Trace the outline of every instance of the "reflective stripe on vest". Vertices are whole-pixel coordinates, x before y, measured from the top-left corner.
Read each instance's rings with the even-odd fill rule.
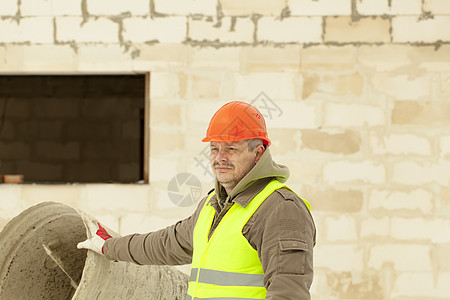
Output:
[[[198,275],[198,282],[209,284],[227,286],[245,286],[260,287],[264,287],[263,282],[263,274],[255,274],[239,273],[220,271],[205,269],[200,269],[200,274],[198,274],[199,269],[197,268],[192,268],[190,277],[188,281],[196,281]]]
[[[289,188],[274,179],[257,195],[253,198],[245,208],[235,202],[222,219],[209,240],[208,237],[216,211],[209,202],[214,192],[209,195],[201,211],[194,229],[194,251],[187,299],[264,299],[267,292],[264,287],[263,280],[264,275],[258,253],[249,243],[242,233],[243,227],[267,197],[276,190],[282,188]],[[309,210],[309,203],[305,202]]]
[[[258,300],[260,299],[250,298],[239,298],[233,297],[234,298],[224,297],[204,298],[200,298],[202,299],[196,297],[192,297],[189,295],[187,295],[186,298],[186,300]]]

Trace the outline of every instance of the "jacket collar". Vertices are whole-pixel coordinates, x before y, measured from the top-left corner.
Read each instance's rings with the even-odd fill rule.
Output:
[[[267,177],[267,178],[260,179],[256,181],[250,186],[245,190],[245,193],[243,192],[240,193],[233,198],[232,201],[237,203],[241,206],[245,208],[253,198],[265,188],[268,183],[274,179],[275,178],[271,178]]]

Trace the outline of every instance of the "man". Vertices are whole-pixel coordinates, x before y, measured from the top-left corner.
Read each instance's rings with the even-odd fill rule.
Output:
[[[137,264],[176,265],[192,263],[187,299],[310,299],[309,289],[313,278],[313,250],[316,232],[308,203],[283,184],[289,177],[289,169],[272,161],[269,149],[270,144],[264,119],[258,110],[245,102],[233,101],[222,106],[211,119],[204,142],[210,142],[210,162],[215,179],[215,189],[202,199],[193,215],[167,228],[149,234],[135,234],[119,238],[111,238],[101,226],[94,238],[79,244],[79,248],[87,248],[103,254],[109,259],[133,262]]]

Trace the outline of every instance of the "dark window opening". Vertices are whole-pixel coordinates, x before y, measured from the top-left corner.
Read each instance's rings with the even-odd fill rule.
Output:
[[[82,183],[109,182],[131,183],[143,180],[144,174],[145,82],[145,75],[111,75],[49,76],[0,76],[0,175],[9,174],[23,174],[24,182],[49,183],[78,182]]]

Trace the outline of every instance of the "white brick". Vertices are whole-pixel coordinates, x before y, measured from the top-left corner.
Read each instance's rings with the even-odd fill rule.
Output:
[[[23,57],[23,46],[21,45],[4,44],[0,49],[0,71],[5,72],[16,72],[22,67]],[[1,32],[0,35],[1,37]]]
[[[395,282],[394,287],[390,296],[393,299],[404,299],[408,298],[421,299],[448,299],[450,292],[450,273],[436,272],[437,273],[425,272],[412,272],[410,273],[400,273]]]
[[[305,47],[301,50],[300,65],[302,71],[306,73],[317,71],[318,74],[322,73],[347,71],[348,72],[354,72],[357,54],[357,49],[353,46],[324,46],[323,44],[318,46]]]
[[[313,161],[309,155],[307,160],[306,158],[301,160],[297,158],[302,155],[298,152],[298,157],[294,157],[287,154],[283,160],[281,157],[275,161],[278,163],[289,166],[290,173],[289,186],[293,188],[296,191],[300,191],[303,185],[313,185],[317,183],[319,177],[320,179],[321,169],[317,161]],[[280,153],[283,151],[292,151],[293,154],[292,148],[287,150],[285,147],[282,147],[283,143],[281,139],[280,141],[277,136],[271,133],[271,129],[269,127],[269,137],[272,142],[273,151],[271,150],[272,153]],[[296,184],[301,184],[302,186],[295,187]]]
[[[314,268],[323,268],[330,269],[334,271],[353,271],[362,270],[363,266],[363,258],[364,252],[362,248],[354,245],[322,245],[314,249]]]
[[[428,231],[431,227],[429,222],[421,218],[392,218],[391,223],[391,234],[395,239],[402,240],[428,240],[432,236],[433,232]]]
[[[41,72],[45,70],[50,72],[55,71],[64,72],[68,72],[72,70],[76,71],[76,54],[73,48],[68,45],[30,45],[22,48],[21,67],[21,71],[32,71]],[[42,57],[46,57],[45,61]]]
[[[430,229],[433,230],[431,235],[431,239],[432,243],[439,244],[449,244],[450,242],[450,221],[447,219],[437,219],[432,221],[430,225]]]
[[[277,17],[263,17],[258,20],[257,27],[257,42],[266,41],[278,43],[320,43],[322,40],[322,19],[319,17],[293,17],[285,18],[281,20]]]
[[[130,12],[132,16],[142,15],[148,15],[150,9],[149,0],[130,0],[126,1],[118,0],[86,0],[88,13],[92,15],[117,15]]]
[[[32,17],[28,18],[23,18],[20,20],[20,24],[13,20],[6,19],[2,20],[0,18],[0,43],[14,43],[27,42],[41,44],[46,44],[53,43],[53,31],[54,33],[53,19],[49,17]]]
[[[17,185],[10,185],[2,184],[0,187],[0,216],[5,219],[9,220],[13,218],[19,214],[25,209],[26,209],[26,205],[24,201],[22,201],[22,191],[21,186]]]
[[[164,18],[156,18],[152,19],[148,18],[128,18],[123,21],[124,28],[123,33],[124,40],[134,43],[141,43],[158,40],[161,43],[180,43],[186,39],[186,30],[187,26],[185,17],[166,17]]]
[[[206,129],[211,118],[217,110],[227,102],[221,101],[197,101],[190,103],[187,107],[187,123],[197,122],[201,123],[205,125],[204,130],[206,134]],[[206,145],[200,145],[201,148],[206,147]]]
[[[248,0],[244,1],[238,0],[219,0],[222,13],[227,16],[250,16],[256,14],[267,16],[268,15],[279,16],[284,8],[286,7],[286,0]]]
[[[177,222],[179,218],[163,217],[152,214],[153,215],[138,213],[132,213],[125,216],[121,218],[120,232],[125,235],[128,234],[138,233],[145,234],[143,233],[153,232],[171,225]]]
[[[135,72],[145,73],[151,70],[166,70],[169,68],[180,68],[180,66],[185,66],[190,54],[190,46],[181,43],[177,44],[146,43],[144,44],[133,44],[131,50],[132,48],[136,56],[133,60],[133,67]]]
[[[168,182],[177,174],[177,166],[178,162],[174,160],[165,158],[160,158],[150,155],[150,181],[157,180],[164,180]],[[157,141],[160,142],[162,141]]]
[[[354,219],[349,216],[341,216],[338,218],[326,218],[325,222],[326,226],[326,241],[355,241],[357,237],[355,223]]]
[[[133,71],[132,66],[132,61],[130,57],[130,53],[125,53],[123,48],[118,44],[84,44],[78,45],[77,58],[77,70],[84,72],[98,72],[100,69],[103,72],[129,72]]]
[[[406,15],[411,14],[416,15],[420,15],[422,11],[422,0],[366,0],[356,1],[357,6],[357,10],[359,14],[364,15],[386,15],[384,14],[393,15]]]
[[[120,216],[132,212],[136,212],[147,211],[149,207],[149,199],[150,201],[148,186],[130,185],[125,185],[94,184],[90,185],[86,185],[82,192],[82,198],[81,202],[83,207],[88,211],[85,212],[95,215],[98,213],[104,215],[110,213]]]
[[[152,182],[152,215],[157,215],[165,217],[171,221],[167,223],[172,224],[181,219],[183,219],[191,215],[195,210],[197,206],[198,202],[191,205],[182,207],[175,203],[169,198],[168,191],[168,182],[160,181],[156,182]],[[213,183],[208,185],[208,189],[200,191],[200,199],[204,197],[207,191],[209,191]],[[175,173],[171,179],[176,175]]]
[[[68,15],[77,16],[82,15],[81,5],[81,1],[79,0],[53,0],[52,5],[52,15],[55,16],[61,16]]]
[[[96,19],[92,18],[85,23],[81,17],[56,17],[56,25],[57,41],[62,42],[69,42],[73,41],[83,43],[91,42],[102,43],[118,43],[118,35],[119,25],[109,19],[101,18]]]
[[[323,178],[326,183],[334,184],[339,183],[356,181],[360,181],[366,183],[380,184],[386,182],[386,172],[384,166],[371,161],[356,162],[342,161],[328,162],[323,169]]]
[[[446,136],[444,136],[440,137],[439,141],[440,149],[440,153],[441,157],[448,159],[450,159],[450,135]]]
[[[25,16],[51,16],[52,14],[52,1],[50,0],[21,0],[21,4],[20,9],[22,15]]]
[[[445,78],[449,73],[445,74],[450,70],[450,44],[443,44],[438,50],[434,45],[430,45],[427,47],[414,47],[411,54],[415,56],[415,60],[411,60],[415,63],[420,61],[419,67],[425,71],[430,72],[436,72],[441,73],[441,78]],[[441,90],[445,93],[438,96],[450,95],[450,83],[447,77],[447,83],[441,82]]]
[[[326,103],[324,109],[325,113],[324,120],[324,125],[330,127],[343,127],[347,128],[350,127],[385,126],[385,114],[383,110],[377,107],[373,106],[362,105],[356,104],[348,104]]]
[[[406,244],[396,245],[391,244],[387,245],[378,245],[371,248],[369,257],[368,266],[379,270],[384,264],[389,263],[393,264],[396,271],[431,271],[431,260],[430,247],[416,244]]]
[[[215,16],[217,13],[217,1],[205,0],[154,0],[155,10],[158,13],[173,15],[182,15],[199,14]]]
[[[385,217],[381,218],[368,218],[361,221],[361,225],[360,234],[362,238],[370,238],[383,237],[387,237],[389,233],[389,219],[388,217]]]
[[[388,136],[379,136],[375,135],[370,137],[370,143],[373,154],[393,154],[400,155],[404,154],[413,155],[418,155],[431,156],[431,146],[430,142],[427,138],[418,136],[411,134],[391,134]]]
[[[318,114],[318,110],[316,106],[310,104],[306,104],[302,102],[299,103],[286,101],[273,101],[277,106],[281,110],[282,114],[276,114],[276,108],[267,103],[267,107],[257,103],[262,103],[257,101],[251,103],[256,106],[265,117],[266,123],[270,132],[270,128],[314,129],[319,127]],[[269,110],[272,109],[271,115],[269,117]]]
[[[288,6],[290,10],[292,15],[313,16],[326,16],[330,15],[334,16],[343,15],[351,15],[351,1],[345,0],[288,0]]]
[[[417,185],[431,183],[437,183],[447,187],[450,183],[450,162],[446,161],[433,164],[427,163],[421,164],[414,162],[403,161],[405,162],[399,162],[394,164],[393,169],[393,173],[392,178],[393,182],[409,185]]]
[[[53,16],[72,15],[81,16],[81,1],[79,0],[21,0],[21,4],[20,8],[22,16]]]
[[[433,201],[434,195],[426,190],[420,189],[415,190],[402,192],[403,191],[381,190],[375,190],[370,193],[369,200],[369,210],[378,210],[383,209],[391,211],[416,211],[420,213],[428,214],[432,213],[433,205]]]
[[[150,89],[150,99],[157,98],[174,98],[177,96],[179,88],[179,79],[176,73],[172,72],[151,72]],[[150,102],[153,104],[153,101]]]
[[[450,13],[450,4],[448,0],[424,0],[424,4],[423,7],[424,11],[428,11],[432,13],[434,15],[449,15]]]
[[[189,29],[188,35],[191,40],[196,41],[207,41],[212,42],[216,41],[224,43],[253,43],[254,24],[250,18],[235,18],[234,20],[230,17],[225,17],[221,19],[220,26],[217,26],[217,21],[210,21],[204,18],[199,20],[193,18],[189,18]]]
[[[230,96],[241,99],[247,99],[243,101],[251,102],[258,98],[259,95],[263,92],[270,100],[276,104],[281,100],[291,99],[295,99],[296,95],[296,89],[299,82],[301,80],[297,74],[277,72],[269,73],[262,72],[260,73],[250,73],[245,75],[237,74],[234,75],[234,94]]]
[[[324,94],[328,95],[345,96],[347,95],[352,96],[360,96],[362,92],[364,84],[364,80],[363,76],[359,73],[354,73],[352,74],[338,76],[334,74],[332,75],[327,75],[318,77],[317,75],[313,75],[310,77],[306,75],[304,79],[306,83],[308,79],[313,82],[313,87],[309,88],[309,84],[304,83],[304,90],[310,90],[308,97],[317,98]]]
[[[391,4],[390,13],[394,15],[406,15],[410,14],[414,15],[418,15],[422,13],[422,0],[391,0]]]
[[[62,203],[75,208],[78,207],[81,197],[82,185],[32,185],[23,185],[21,193],[23,201],[29,206],[36,205],[44,201],[50,201]]]
[[[450,31],[446,29],[450,27],[450,16],[435,16],[431,19],[426,19],[418,20],[418,16],[401,16],[392,18],[392,31],[393,43],[417,42],[432,43],[439,41],[447,42],[450,41]]]
[[[443,45],[437,49],[432,45],[417,47],[413,47],[407,44],[386,44],[388,45],[376,46],[372,45],[362,46],[358,47],[358,62],[364,67],[368,67],[379,72],[393,71],[397,71],[403,68],[415,67],[424,71],[408,77],[401,75],[392,76],[385,72],[383,76],[375,75],[371,83],[386,83],[391,90],[390,93],[396,95],[405,95],[409,94],[413,99],[417,97],[408,89],[410,88],[417,93],[421,94],[425,93],[418,88],[414,88],[413,84],[418,83],[425,91],[429,91],[431,87],[426,85],[427,77],[430,80],[429,85],[433,82],[433,76],[425,75],[428,71],[435,72],[442,72],[441,76],[445,77],[446,72],[450,69],[450,45]],[[450,90],[450,81],[441,83],[441,87],[445,92],[445,89]],[[378,90],[383,93],[383,85],[381,85]],[[408,88],[402,88],[404,83]]]
[[[214,67],[223,70],[240,71],[240,60],[242,48],[238,47],[224,47],[220,48],[206,47],[201,48],[197,48],[192,54],[192,58],[190,60],[190,67],[195,68],[209,68]]]
[[[356,4],[357,12],[362,15],[380,15],[387,14],[389,10],[388,0],[359,0],[361,1],[356,1]]]
[[[390,31],[390,21],[381,17],[368,17],[362,18],[357,21],[353,21],[349,15],[348,17],[326,17],[324,24],[324,35],[323,39],[325,43],[335,43],[339,44],[350,43],[366,43],[371,44],[380,43],[385,44],[390,43],[391,38]]]
[[[411,51],[411,46],[407,45],[398,45],[388,44],[380,46],[368,45],[361,45],[358,50],[358,62],[364,66],[367,66],[374,69],[379,72],[383,72],[395,70],[402,67],[407,66],[411,64],[411,59],[407,56]]]
[[[381,93],[384,93],[395,98],[397,100],[414,100],[426,98],[429,98],[431,94],[431,75],[427,75],[415,77],[404,75],[390,76],[386,74],[381,75],[377,75],[373,78],[372,83],[375,89]]]
[[[399,240],[430,240],[434,243],[450,243],[450,221],[443,219],[426,220],[421,218],[393,218],[391,221],[391,235],[395,238]]]
[[[18,8],[18,1],[16,0],[2,0],[2,2],[0,6],[0,16],[12,16],[16,15]]]

